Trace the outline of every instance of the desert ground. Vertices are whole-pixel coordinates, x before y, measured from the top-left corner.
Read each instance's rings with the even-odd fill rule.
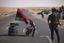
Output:
[[[3,16],[9,15],[16,12],[16,8],[4,7],[0,7],[0,17],[5,17]]]
[[[18,8],[8,7],[0,7],[0,17],[8,15],[14,13],[16,13],[17,9]],[[47,10],[48,11],[53,7],[25,7],[20,9],[25,9],[31,13],[31,14],[35,14],[42,11],[43,10]],[[58,8],[57,6],[56,8]]]

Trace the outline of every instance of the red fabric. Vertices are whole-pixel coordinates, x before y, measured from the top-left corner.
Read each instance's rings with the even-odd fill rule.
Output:
[[[25,16],[19,8],[18,7],[17,12],[19,12],[22,17],[27,20],[31,20],[33,23],[33,20],[29,19],[26,15]]]
[[[24,19],[29,20],[29,18],[23,14],[21,10],[18,8],[18,10],[17,10]]]

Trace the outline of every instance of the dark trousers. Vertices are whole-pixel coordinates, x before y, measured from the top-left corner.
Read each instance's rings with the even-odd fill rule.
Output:
[[[32,36],[34,36],[35,30],[36,29],[31,30],[33,29],[29,30],[30,29],[26,30],[30,33],[32,32]]]
[[[50,27],[51,33],[51,39],[53,42],[54,38],[54,30],[57,36],[58,42],[60,41],[59,33],[58,29],[55,29],[58,27],[52,27],[54,26]]]
[[[32,33],[32,36],[34,36],[35,30],[35,28]]]

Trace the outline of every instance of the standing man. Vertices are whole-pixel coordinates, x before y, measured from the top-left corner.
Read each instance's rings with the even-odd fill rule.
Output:
[[[57,36],[58,42],[59,43],[60,43],[60,41],[59,32],[57,28],[59,24],[60,25],[58,16],[55,14],[56,9],[54,8],[51,9],[52,13],[53,14],[49,15],[48,20],[48,24],[51,31],[51,39],[53,43],[54,43],[53,39],[54,41],[54,30]]]

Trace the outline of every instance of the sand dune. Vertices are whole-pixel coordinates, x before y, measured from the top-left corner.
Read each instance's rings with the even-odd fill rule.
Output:
[[[0,7],[0,17],[2,17],[8,15],[12,13],[15,13],[17,10],[17,8],[5,7]],[[40,12],[45,9],[45,10],[49,10],[53,7],[25,7],[20,9],[25,9],[31,13],[31,14],[35,14],[39,12]],[[56,8],[58,8],[57,6]]]
[[[2,17],[12,13],[15,13],[17,9],[16,8],[4,7],[0,7],[0,17]]]

